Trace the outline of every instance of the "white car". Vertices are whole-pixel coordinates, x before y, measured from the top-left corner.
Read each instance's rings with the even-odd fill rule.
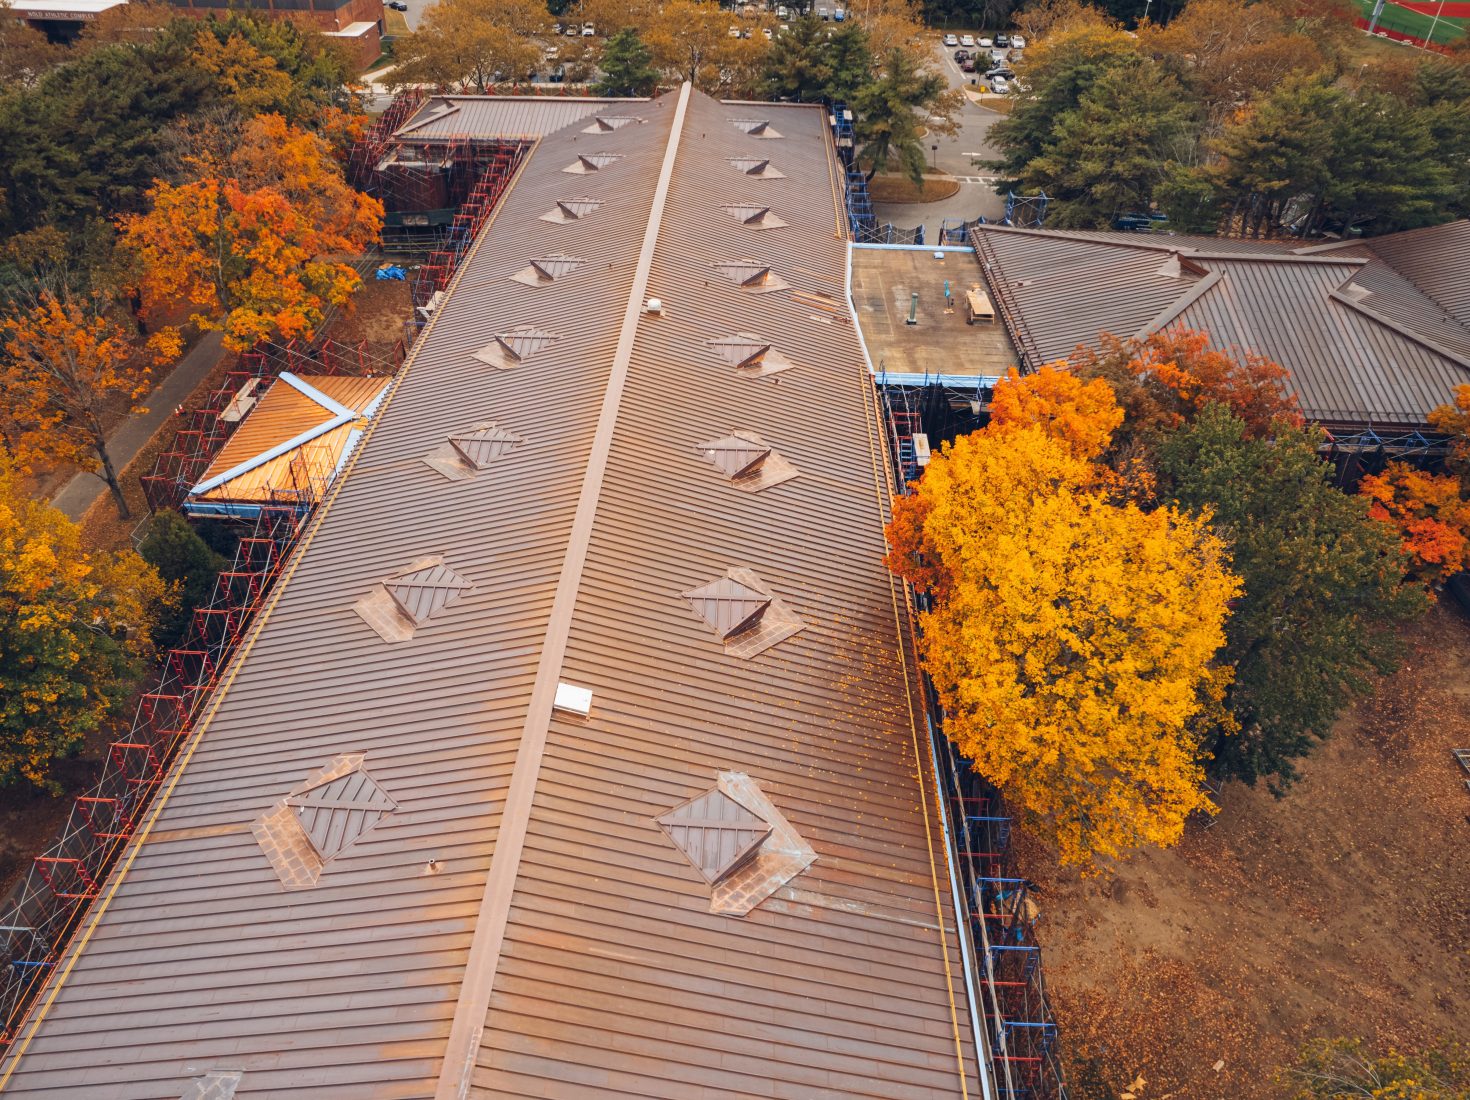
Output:
[[[570,37],[580,37],[580,31],[578,27],[574,25],[570,25],[566,28],[565,36]]]
[[[991,88],[994,93],[999,94],[1006,94],[1009,90],[1009,84],[1006,78],[1001,76],[997,76],[991,79]]]
[[[595,37],[595,25],[589,22],[583,24],[581,30],[581,37]]]
[[[968,34],[960,36],[959,43],[962,47],[970,48],[976,45],[974,37]]]
[[[989,37],[981,37],[978,41],[978,46],[982,48],[988,48],[992,47],[993,43],[992,39]]]
[[[1014,50],[1020,50],[1024,49],[1026,44],[1023,36],[1019,35],[1011,35],[1011,48]]]
[[[952,48],[959,45],[959,40],[957,36],[953,34],[945,34],[943,41],[944,45],[948,48]]]

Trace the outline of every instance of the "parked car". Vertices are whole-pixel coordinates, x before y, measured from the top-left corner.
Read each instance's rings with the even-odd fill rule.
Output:
[[[409,6],[402,0],[388,0],[387,7],[393,10],[401,12],[407,12]]]
[[[997,94],[1006,94],[1009,90],[1009,84],[1006,78],[998,75],[990,80],[991,90]]]
[[[968,34],[961,35],[959,41],[962,46],[969,48],[973,48],[976,44],[974,37]]]
[[[954,52],[954,59],[957,63],[968,59],[971,55],[968,51],[961,49]]]
[[[975,72],[976,67],[973,59],[967,58],[966,60],[960,63],[960,68],[963,72],[970,73]]]
[[[1008,35],[1004,33],[999,33],[995,36],[994,43],[995,46],[1004,48],[1009,47],[1011,43]]]
[[[776,8],[776,16],[781,20],[785,20],[789,18],[790,12],[786,6],[782,5]]]
[[[546,48],[543,52],[545,59],[549,62],[557,60],[560,52],[558,47],[552,46]]]
[[[551,71],[548,78],[550,82],[557,83],[565,82],[566,72],[563,66],[559,65]]]
[[[953,34],[945,34],[943,41],[944,46],[948,48],[952,48],[959,45],[959,38]]]
[[[1022,35],[1017,34],[1010,37],[1010,47],[1015,50],[1025,49],[1026,41]]]
[[[1008,51],[1004,49],[992,48],[990,51],[990,57],[993,62],[998,65],[1008,60]]]
[[[984,76],[986,80],[992,80],[997,77],[1010,81],[1015,80],[1015,75],[1013,71],[1005,67],[996,67],[985,72]]]
[[[581,37],[595,37],[595,28],[593,23],[587,22],[582,25],[581,30]]]
[[[978,43],[979,47],[984,48],[988,48],[992,46],[992,39],[986,35],[979,38]]]
[[[575,24],[567,26],[565,33],[565,36],[570,37],[580,37],[580,30]]]
[[[762,29],[762,34],[768,41],[773,39],[773,32],[771,28],[767,27]]]

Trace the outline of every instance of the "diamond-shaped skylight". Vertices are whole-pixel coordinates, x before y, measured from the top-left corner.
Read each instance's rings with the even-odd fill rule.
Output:
[[[534,259],[524,268],[509,276],[510,279],[530,286],[543,286],[572,273],[585,264],[583,259],[559,253],[551,256]]]
[[[770,342],[750,333],[738,333],[733,336],[708,341],[709,347],[723,360],[736,368],[737,373],[757,377],[792,369],[796,364],[774,348]]]
[[[732,166],[738,171],[753,178],[766,179],[774,179],[785,178],[784,174],[772,166],[767,158],[744,156],[729,159]]]
[[[507,332],[498,334],[492,343],[473,353],[475,359],[500,369],[511,369],[561,339],[559,335],[533,326],[520,326]]]
[[[690,603],[696,613],[710,625],[721,639],[726,639],[754,626],[772,602],[767,594],[727,576],[681,594]]]
[[[724,211],[749,228],[756,229],[771,229],[785,227],[788,223],[772,213],[768,206],[751,203],[724,206]]]
[[[288,805],[294,809],[303,830],[324,861],[332,859],[396,809],[397,805],[366,771],[359,769],[286,799]]]
[[[590,125],[584,128],[581,132],[590,134],[609,133],[619,129],[625,126],[638,121],[636,117],[626,116],[604,115],[595,117]]]
[[[588,174],[596,172],[616,162],[622,156],[615,154],[592,154],[580,156],[571,164],[563,168],[563,172],[571,174]]]
[[[767,266],[751,260],[716,262],[713,266],[716,273],[745,289],[758,293],[769,293],[788,289],[789,285]]]
[[[541,216],[539,220],[555,223],[567,223],[579,220],[593,213],[603,204],[602,200],[583,198],[558,200],[554,208]]]
[[[699,445],[698,450],[708,461],[727,476],[732,479],[751,472],[756,467],[771,453],[771,448],[746,436],[733,434]]]
[[[385,582],[384,587],[405,614],[417,625],[422,625],[437,612],[454,602],[473,587],[471,583],[445,564],[439,562],[398,575]]]
[[[773,139],[783,136],[773,128],[769,120],[744,118],[745,119],[730,119],[732,124],[743,132],[753,137]]]
[[[717,788],[699,795],[657,819],[659,825],[706,881],[714,884],[741,866],[753,856],[772,831],[770,824]]]
[[[456,453],[471,467],[481,470],[486,469],[494,460],[508,453],[524,442],[523,437],[494,423],[450,436],[449,441]]]

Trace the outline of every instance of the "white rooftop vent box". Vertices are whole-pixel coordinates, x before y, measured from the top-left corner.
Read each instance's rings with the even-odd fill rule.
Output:
[[[651,297],[646,300],[645,309],[645,313],[657,316],[662,315],[663,309],[661,299]]]
[[[593,696],[592,690],[559,681],[554,700],[554,709],[586,718],[590,713]]]
[[[913,433],[912,440],[917,466],[923,467],[929,464],[931,454],[929,442],[926,433]]]

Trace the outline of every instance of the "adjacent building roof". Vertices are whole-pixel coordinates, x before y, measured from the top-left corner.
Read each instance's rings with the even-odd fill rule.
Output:
[[[641,118],[640,112],[623,108],[648,102],[640,99],[603,99],[563,96],[493,96],[485,97],[445,95],[430,97],[394,136],[404,139],[432,141],[464,136],[528,141],[563,129],[575,122],[601,114]]]
[[[207,514],[219,504],[256,504],[284,500],[314,503],[319,500],[355,446],[392,380],[388,377],[300,376],[286,372],[272,383],[218,453],[188,496],[186,510]]]
[[[542,139],[461,269],[180,764],[10,1055],[7,1095],[126,1100],[193,1095],[223,1076],[242,1097],[945,1098],[980,1095],[949,894],[907,660],[901,598],[881,563],[886,499],[872,394],[844,295],[840,177],[821,108],[763,105],[782,137],[760,145],[784,175],[760,184],[788,225],[743,229],[719,208],[750,137],[726,121],[742,115],[685,87],[681,93],[618,108],[641,122],[592,135],[576,124]],[[730,652],[751,630],[719,635],[684,595],[724,575],[760,592],[802,624],[761,651]],[[757,492],[741,491],[699,448],[740,432],[778,450],[801,473]],[[360,600],[444,576],[455,592],[401,631],[378,629],[357,610]],[[443,446],[489,423],[514,433],[517,446],[459,477],[446,473]],[[489,365],[475,353],[523,325],[561,334],[526,360]],[[712,273],[733,255],[777,268],[790,287],[759,296]],[[781,352],[783,370],[745,371],[710,343],[738,331]],[[575,275],[536,287],[508,278],[535,257],[565,252],[587,261]],[[596,150],[622,157],[603,171],[574,178],[560,171],[573,156]],[[738,832],[695,852],[689,828],[719,815]],[[601,205],[566,224],[541,220],[551,202],[579,197]],[[714,789],[737,805],[701,816],[686,809]]]
[[[1026,366],[1067,359],[1080,346],[1095,346],[1100,333],[1136,338],[1177,325],[1207,331],[1218,347],[1262,354],[1288,368],[1292,388],[1309,418],[1329,424],[1421,426],[1431,408],[1450,400],[1456,386],[1470,381],[1470,329],[1454,315],[1461,285],[1441,273],[1470,262],[1470,222],[1358,243],[1289,250],[1281,244],[1125,234],[1059,232],[979,225],[971,233],[982,268]]]

